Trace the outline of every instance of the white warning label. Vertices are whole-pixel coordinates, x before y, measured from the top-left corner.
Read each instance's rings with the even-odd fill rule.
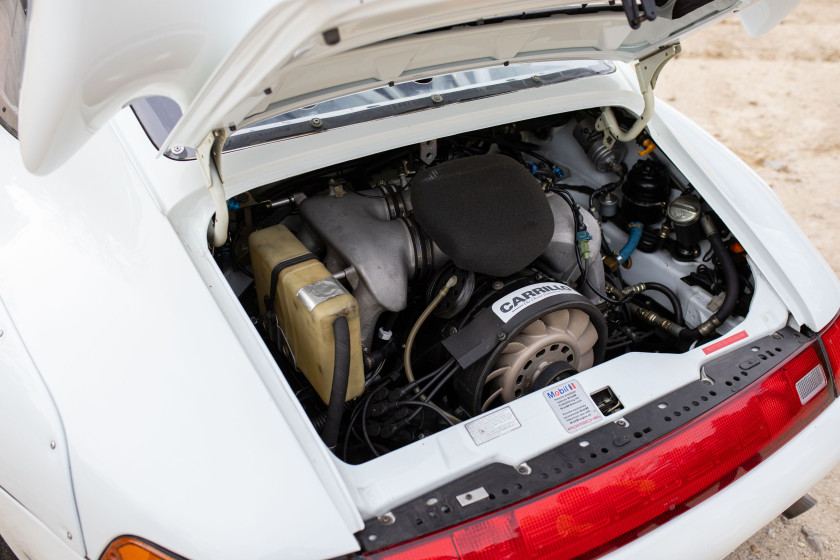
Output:
[[[591,398],[576,379],[569,379],[554,387],[546,388],[543,393],[550,406],[567,432],[571,434],[580,430],[601,420],[603,416]]]
[[[476,445],[480,445],[498,437],[521,427],[520,423],[512,411],[509,407],[504,407],[473,421],[466,424],[466,429]]]

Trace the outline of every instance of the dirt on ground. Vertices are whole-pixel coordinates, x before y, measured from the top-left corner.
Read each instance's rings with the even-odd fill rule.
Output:
[[[761,38],[749,38],[736,16],[683,40],[683,53],[665,68],[657,84],[656,94],[692,118],[746,161],[764,178],[802,229],[834,269],[840,271],[840,93],[840,3],[836,0],[805,0],[782,24]],[[779,517],[730,554],[726,560],[840,558],[840,466],[814,487],[811,493],[820,502],[814,509],[790,521]]]

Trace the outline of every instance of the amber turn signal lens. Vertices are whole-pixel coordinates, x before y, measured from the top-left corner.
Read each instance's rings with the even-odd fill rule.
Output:
[[[101,557],[101,560],[184,560],[179,557],[170,554],[151,544],[134,537],[120,537],[111,542]]]

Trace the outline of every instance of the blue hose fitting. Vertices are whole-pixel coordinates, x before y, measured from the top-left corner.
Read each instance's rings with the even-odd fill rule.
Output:
[[[525,165],[528,169],[532,175],[536,175],[538,168],[536,164],[532,162],[526,162]]]
[[[240,209],[240,204],[236,201],[233,199],[229,199],[227,202],[228,209],[232,211],[236,211]]]
[[[628,240],[624,247],[620,250],[617,256],[618,263],[623,263],[629,259],[631,255],[638,245],[641,239],[644,227],[643,223],[637,222],[631,222],[629,225],[630,231]]]

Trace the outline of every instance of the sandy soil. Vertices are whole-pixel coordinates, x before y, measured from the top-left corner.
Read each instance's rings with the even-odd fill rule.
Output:
[[[781,25],[760,39],[749,38],[736,16],[683,40],[683,53],[662,72],[656,94],[695,120],[746,161],[766,180],[804,231],[835,271],[840,273],[840,180],[838,176],[840,149],[840,3],[836,0],[805,0]],[[790,522],[778,518],[729,555],[726,560],[840,558],[840,466],[810,491],[820,505]]]

